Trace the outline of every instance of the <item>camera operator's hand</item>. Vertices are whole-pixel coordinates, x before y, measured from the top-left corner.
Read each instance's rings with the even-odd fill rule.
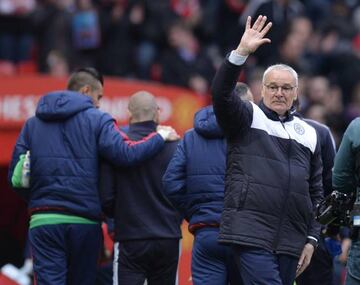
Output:
[[[315,249],[313,245],[309,243],[305,244],[305,245],[299,260],[296,273],[296,277],[298,277],[307,267],[310,263],[311,259]]]

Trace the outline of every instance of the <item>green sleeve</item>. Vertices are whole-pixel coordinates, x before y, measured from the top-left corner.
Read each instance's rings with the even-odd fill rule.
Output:
[[[14,169],[14,171],[11,179],[12,183],[12,186],[16,188],[22,188],[22,171],[25,158],[25,154],[21,154],[19,160],[16,165]]]
[[[360,119],[354,119],[348,127],[344,135],[337,154],[336,154],[333,172],[332,182],[334,190],[338,190],[345,193],[349,193],[355,191],[357,184],[358,177],[356,171],[356,161],[358,154],[360,150]]]

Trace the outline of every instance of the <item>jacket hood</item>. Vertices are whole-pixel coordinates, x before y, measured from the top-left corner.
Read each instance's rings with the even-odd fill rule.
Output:
[[[218,124],[214,113],[213,106],[208,106],[201,109],[195,114],[194,119],[194,128],[196,132],[204,137],[209,138],[223,138],[224,136],[222,131],[219,125]]]
[[[48,94],[42,97],[39,101],[36,111],[36,116],[42,120],[48,121],[55,120],[65,120],[70,117],[82,111],[90,108],[94,108],[94,106],[91,98],[85,95],[81,94],[77,92],[69,91],[56,91]]]

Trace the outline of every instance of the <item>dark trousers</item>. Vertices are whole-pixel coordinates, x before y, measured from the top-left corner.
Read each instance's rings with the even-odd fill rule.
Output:
[[[275,255],[268,251],[259,248],[234,245],[232,248],[236,259],[236,263],[241,274],[244,285],[292,285],[295,278],[298,258],[283,254]]]
[[[219,244],[218,242],[219,228],[204,228],[196,231],[192,252],[192,263],[191,267],[192,271],[192,279],[194,285],[201,285],[205,284],[210,285],[225,285],[229,284],[240,285],[242,284],[240,273],[237,268],[231,247]]]
[[[146,279],[148,285],[176,285],[179,254],[179,239],[154,239],[152,240],[143,240],[127,241],[114,244],[114,284],[125,285],[143,285]]]
[[[296,280],[297,285],[333,285],[333,258],[328,252],[325,246],[322,237],[318,247],[315,251],[313,255],[310,263],[308,267]]]
[[[76,224],[59,224],[57,225],[47,225],[35,227],[29,231],[29,238],[34,264],[34,277],[37,285],[75,285],[84,284],[88,285],[95,284],[97,263],[102,239],[102,233],[100,225]]]

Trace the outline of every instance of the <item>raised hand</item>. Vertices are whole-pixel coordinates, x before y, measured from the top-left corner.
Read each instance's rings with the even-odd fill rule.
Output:
[[[251,28],[251,18],[252,17],[248,16],[246,23],[245,31],[236,50],[237,53],[243,56],[247,56],[255,51],[260,46],[263,44],[272,42],[269,38],[264,38],[270,29],[272,25],[271,21],[265,26],[266,21],[268,17],[260,15],[256,20]]]

